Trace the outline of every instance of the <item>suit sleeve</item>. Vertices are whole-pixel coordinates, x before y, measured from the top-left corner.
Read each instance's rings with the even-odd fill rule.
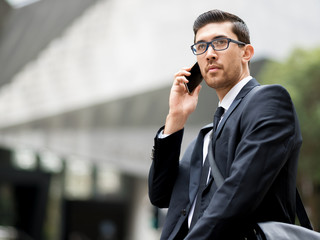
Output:
[[[149,188],[149,197],[152,204],[160,208],[167,208],[170,202],[172,191],[176,178],[178,174],[180,153],[181,145],[183,134],[183,129],[166,137],[162,139],[158,138],[158,134],[163,130],[163,126],[158,132],[154,140],[154,144],[152,156],[152,164],[150,168],[148,180]]]
[[[243,111],[238,122],[239,126],[235,127],[241,134],[234,152],[234,158],[227,176],[223,185],[214,194],[202,218],[200,218],[195,226],[190,232],[186,239],[224,239],[228,231],[232,231],[233,227],[237,225],[241,225],[242,221],[246,221],[253,215],[257,208],[261,203],[285,164],[291,159],[290,154],[300,148],[301,142],[300,133],[295,115],[295,111],[289,95],[285,89],[277,85],[273,85],[264,88],[257,92],[243,109]],[[229,151],[225,149],[223,151]]]

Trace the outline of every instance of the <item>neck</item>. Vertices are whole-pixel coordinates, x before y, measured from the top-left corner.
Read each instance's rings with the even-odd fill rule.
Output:
[[[228,93],[231,89],[244,79],[249,76],[251,75],[248,73],[244,75],[237,81],[233,83],[235,84],[233,84],[226,88],[220,89],[216,89],[216,92],[220,102],[223,100],[223,99]]]

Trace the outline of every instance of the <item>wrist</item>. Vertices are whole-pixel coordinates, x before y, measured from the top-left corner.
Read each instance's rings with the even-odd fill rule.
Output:
[[[180,130],[183,129],[185,124],[187,120],[187,116],[185,116],[182,114],[172,113],[172,112],[167,115],[165,126],[163,133],[166,134],[171,134]]]

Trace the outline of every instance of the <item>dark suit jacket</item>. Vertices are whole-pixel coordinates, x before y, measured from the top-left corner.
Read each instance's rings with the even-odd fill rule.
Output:
[[[210,188],[203,215],[189,232],[185,239],[241,239],[253,223],[272,220],[293,223],[295,219],[295,198],[297,162],[300,148],[302,141],[298,120],[290,96],[284,88],[278,85],[270,85],[262,87],[254,94],[250,95],[250,99],[244,100],[246,96],[259,83],[253,78],[242,89],[224,116],[214,136],[213,149],[215,160],[225,180],[224,184],[218,190],[214,183]],[[169,208],[163,230],[161,239],[174,239],[182,224],[187,218],[193,201],[196,195],[199,182],[202,163],[202,152],[203,138],[209,129],[205,127],[200,132],[196,140],[191,143],[180,162],[180,150],[183,133],[183,129],[163,139],[155,138],[153,154],[153,160],[149,175],[149,196],[153,205],[162,208]]]

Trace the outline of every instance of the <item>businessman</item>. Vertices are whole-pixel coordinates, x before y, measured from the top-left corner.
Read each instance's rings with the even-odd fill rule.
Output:
[[[219,115],[217,121],[207,120],[212,123],[201,129],[197,137],[189,146],[184,154],[180,156],[180,151],[185,122],[196,107],[201,87],[200,84],[190,95],[186,90],[185,84],[190,73],[190,68],[181,69],[175,75],[169,98],[169,110],[164,127],[160,128],[154,140],[152,163],[149,174],[149,195],[151,203],[160,208],[169,208],[160,239],[169,240],[176,239],[199,240],[212,239],[217,240],[256,239],[253,227],[256,222],[275,221],[294,223],[295,219],[296,174],[299,151],[302,141],[298,120],[290,96],[284,88],[278,85],[261,86],[250,74],[249,63],[253,56],[254,49],[250,42],[249,31],[244,21],[235,15],[219,10],[213,10],[201,14],[194,23],[194,43],[191,48],[196,57],[203,77],[207,85],[214,89],[219,99],[219,106],[215,116]],[[218,188],[210,168],[206,156],[211,153],[225,181]],[[208,109],[214,116],[215,108],[208,102]]]

